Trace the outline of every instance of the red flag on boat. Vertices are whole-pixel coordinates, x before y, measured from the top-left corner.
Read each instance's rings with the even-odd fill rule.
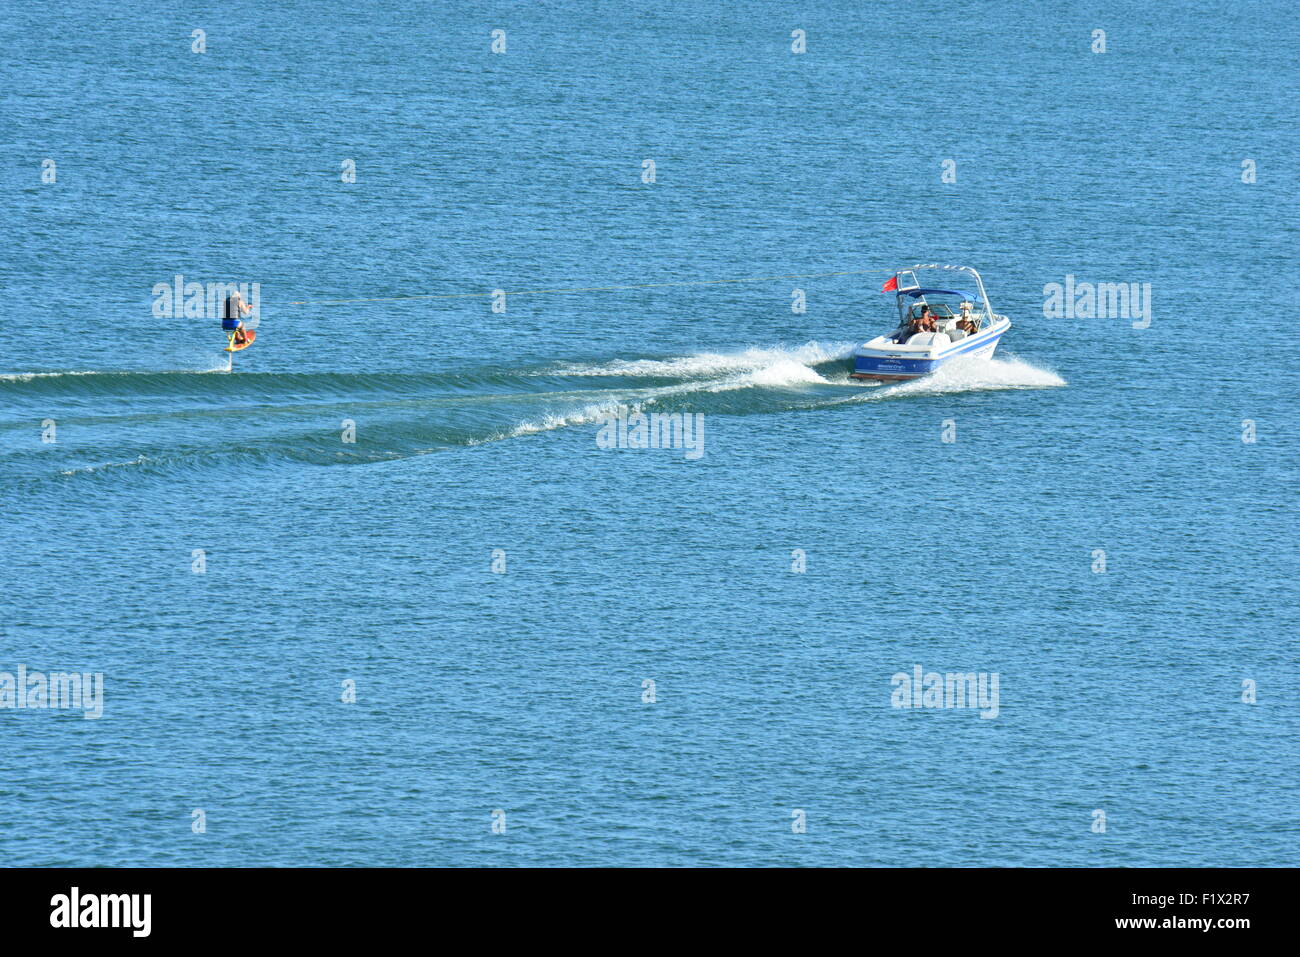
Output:
[[[898,283],[897,275],[893,276],[882,287],[882,292],[897,291]]]

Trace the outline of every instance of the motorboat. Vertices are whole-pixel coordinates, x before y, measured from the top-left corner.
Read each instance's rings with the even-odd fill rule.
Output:
[[[944,364],[956,358],[991,358],[1000,340],[1012,324],[1006,316],[993,313],[981,278],[975,269],[963,265],[921,264],[898,270],[882,287],[882,292],[895,292],[900,323],[893,331],[870,340],[854,351],[852,378],[891,382],[914,379],[933,373]]]

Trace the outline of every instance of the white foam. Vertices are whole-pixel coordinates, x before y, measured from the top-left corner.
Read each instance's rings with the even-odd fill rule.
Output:
[[[506,431],[469,443],[473,445],[526,435],[536,434],[557,429],[579,425],[592,424],[601,420],[621,407],[627,408],[629,413],[640,411],[643,403],[621,401],[612,399],[606,402],[590,404],[568,413],[548,413],[537,419],[522,422]]]
[[[550,370],[545,374],[556,375],[661,378],[677,378],[687,380],[674,384],[621,391],[600,402],[586,404],[572,412],[555,412],[522,422],[507,431],[495,434],[472,444],[549,431],[576,425],[594,424],[621,407],[636,413],[664,398],[703,392],[716,393],[751,388],[776,388],[814,384],[834,384],[811,367],[817,364],[840,361],[850,357],[857,344],[809,342],[797,347],[753,348],[734,353],[704,353],[661,360],[617,360],[597,365],[569,366]]]
[[[544,432],[577,425],[594,424],[622,407],[630,413],[639,412],[663,398],[701,392],[716,393],[755,387],[770,388],[802,384],[829,384],[827,380],[811,368],[791,359],[780,359],[749,371],[714,382],[695,381],[647,389],[632,390],[598,403],[587,404],[572,412],[547,414],[535,419],[522,422],[508,430],[472,444]]]
[[[32,372],[0,374],[0,381],[27,382],[37,379],[89,376],[119,376],[123,377],[137,375],[143,376],[152,375],[197,373],[202,374],[228,372],[228,361],[223,358],[214,358],[207,367],[199,368],[167,370],[74,370],[50,372]]]
[[[68,376],[87,376],[101,374],[92,370],[84,371],[48,372],[32,372],[22,373],[0,374],[0,381],[26,382],[40,378],[56,378]]]
[[[956,359],[944,364],[934,373],[926,377],[887,387],[872,398],[912,394],[937,394],[985,390],[1054,388],[1067,385],[1066,381],[1052,370],[1034,365],[1024,360],[1012,357],[988,359]]]
[[[85,467],[61,470],[60,474],[66,476],[81,474],[91,474],[109,469],[126,467],[144,464],[150,460],[143,454],[135,459],[123,462],[109,462]]]
[[[830,343],[808,342],[801,346],[789,347],[754,348],[732,353],[703,353],[666,359],[619,360],[593,365],[568,366],[551,370],[550,374],[585,376],[654,377],[677,378],[709,378],[724,374],[750,372],[786,363],[808,366],[848,358],[856,347],[856,343]]]
[[[752,387],[762,387],[775,388],[805,384],[829,384],[828,380],[807,365],[792,359],[784,359],[775,361],[733,378],[718,383],[709,387],[709,391],[716,392]]]

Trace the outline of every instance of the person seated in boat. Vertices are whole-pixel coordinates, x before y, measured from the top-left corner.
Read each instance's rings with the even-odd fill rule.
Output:
[[[245,302],[236,288],[228,296],[223,305],[222,329],[233,333],[233,345],[243,345],[246,341],[246,337],[242,317],[252,312],[252,308]]]
[[[920,314],[907,321],[902,329],[895,337],[895,341],[904,344],[914,335],[920,332],[935,332],[937,327],[934,317],[928,305],[923,305]]]
[[[921,314],[911,320],[902,340],[904,343],[914,335],[920,332],[936,332],[935,318],[928,305],[922,305]]]
[[[911,337],[922,330],[922,323],[919,317],[915,316],[905,321],[894,340],[901,344],[906,344]]]
[[[956,323],[956,327],[964,332],[968,335],[974,335],[978,330],[978,326],[972,319],[970,315],[971,304],[963,302],[960,307],[960,316]]]

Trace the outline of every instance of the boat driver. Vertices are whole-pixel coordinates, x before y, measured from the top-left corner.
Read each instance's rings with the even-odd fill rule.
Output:
[[[922,305],[920,314],[906,321],[902,331],[896,335],[895,341],[904,344],[914,335],[920,332],[937,332],[936,320],[928,305]]]
[[[935,320],[928,305],[923,305],[919,316],[912,319],[904,335],[903,343],[907,341],[911,336],[921,332],[936,332],[936,326]]]

